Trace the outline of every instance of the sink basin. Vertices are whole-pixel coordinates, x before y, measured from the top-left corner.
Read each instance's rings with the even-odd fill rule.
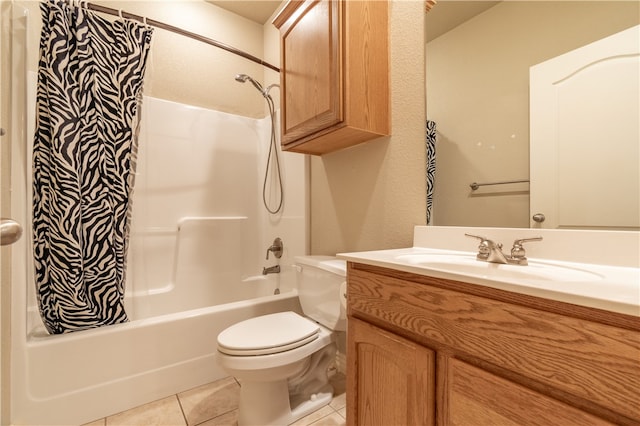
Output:
[[[396,256],[396,260],[410,264],[447,272],[478,276],[484,278],[504,280],[538,280],[562,282],[591,281],[601,280],[603,277],[599,274],[581,269],[542,262],[529,260],[529,266],[491,263],[477,260],[475,255],[465,254],[444,254],[422,253],[420,254],[406,254]]]

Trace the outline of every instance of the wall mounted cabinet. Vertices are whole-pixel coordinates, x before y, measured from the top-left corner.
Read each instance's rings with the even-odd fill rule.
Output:
[[[281,142],[283,150],[320,155],[390,134],[390,123],[388,1],[373,1],[308,0],[304,1],[290,1],[272,22],[280,30],[281,50]]]
[[[349,425],[384,425],[388,424],[439,425],[540,424],[569,425],[640,424],[640,332],[640,318],[450,280],[440,279],[361,264],[348,262],[347,421]]]

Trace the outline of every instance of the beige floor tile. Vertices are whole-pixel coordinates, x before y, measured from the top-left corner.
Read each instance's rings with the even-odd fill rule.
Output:
[[[182,426],[186,425],[177,397],[175,395],[161,400],[155,401],[132,409],[106,418],[106,426]]]
[[[329,405],[333,409],[337,411],[345,407],[346,405],[346,393],[341,393],[343,394],[335,395]]]
[[[104,418],[82,425],[83,426],[105,426],[106,422],[106,418]]]
[[[318,420],[323,417],[331,414],[335,411],[327,405],[312,413],[306,416],[291,424],[291,426],[307,426]]]
[[[178,394],[179,399],[189,426],[201,423],[232,411],[238,408],[239,393],[240,389],[236,381],[231,376],[206,385]]]
[[[238,411],[236,410],[230,412],[214,418],[198,425],[199,426],[237,426]]]
[[[192,425],[205,426],[237,426],[239,389],[238,384],[231,376],[219,381],[196,388],[165,399],[150,403],[107,418],[88,423],[82,426],[153,426],[158,425],[175,426]],[[291,426],[346,426],[346,378],[341,374],[337,374],[330,379],[334,389],[334,397],[330,404],[296,422]]]
[[[311,426],[346,426],[346,420],[336,412],[331,413],[333,414],[328,415],[311,424]]]

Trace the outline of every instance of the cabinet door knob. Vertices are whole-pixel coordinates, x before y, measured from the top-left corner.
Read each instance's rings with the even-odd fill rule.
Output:
[[[546,218],[544,214],[541,213],[537,213],[533,215],[532,218],[535,222],[540,223],[544,222]]]

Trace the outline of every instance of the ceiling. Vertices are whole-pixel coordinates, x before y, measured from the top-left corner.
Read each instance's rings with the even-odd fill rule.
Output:
[[[276,9],[281,5],[282,1],[262,0],[241,1],[233,0],[205,0],[208,2],[236,14],[244,17],[260,24],[264,24],[271,16]]]
[[[469,1],[447,0],[438,0],[436,4],[426,15],[426,42],[430,41],[499,3],[499,1]]]
[[[427,17],[426,36],[428,41],[437,37],[497,4],[500,1],[483,1],[477,0],[471,1],[449,0],[438,0],[434,7],[428,12]],[[268,20],[283,2],[280,0],[245,0],[241,1],[235,0],[205,0],[208,2],[231,12],[244,17],[260,24],[265,24]]]

